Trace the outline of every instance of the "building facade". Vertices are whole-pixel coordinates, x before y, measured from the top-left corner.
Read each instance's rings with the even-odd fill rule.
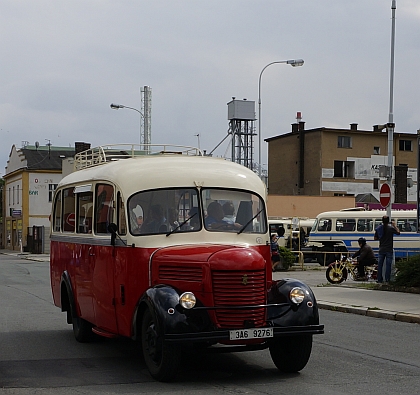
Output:
[[[74,157],[75,147],[32,146],[28,145],[21,148],[12,147],[5,170],[3,194],[3,248],[15,250],[26,249],[30,243],[38,242],[38,253],[49,253],[49,235],[50,223],[49,218],[54,191],[62,177],[62,160],[67,157]]]
[[[268,144],[268,186],[269,194],[278,195],[337,196],[350,196],[369,195],[379,202],[379,189],[381,184],[387,179],[380,174],[381,166],[388,166],[388,136],[386,130],[379,130],[375,127],[371,130],[358,130],[357,124],[351,124],[349,129],[318,128],[305,130],[305,122],[292,124],[292,131],[286,134],[273,137],[265,140]],[[394,133],[393,140],[393,175],[394,179],[393,192],[396,203],[416,203],[417,179],[417,134]]]

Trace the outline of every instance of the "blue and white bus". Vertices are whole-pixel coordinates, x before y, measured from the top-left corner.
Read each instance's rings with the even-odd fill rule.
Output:
[[[346,251],[351,254],[357,251],[359,247],[357,242],[360,237],[364,237],[377,255],[380,242],[374,240],[375,229],[382,223],[382,216],[387,214],[385,210],[375,210],[369,211],[354,209],[345,209],[347,210],[323,212],[319,214],[316,219],[310,233],[308,246],[314,251],[318,252],[317,259],[320,264],[327,263],[335,259],[333,252],[338,251]],[[401,234],[394,237],[394,247],[396,259],[408,258],[408,256],[420,253],[420,235],[417,220],[417,214],[416,210],[391,211],[391,220],[394,221],[400,230]]]

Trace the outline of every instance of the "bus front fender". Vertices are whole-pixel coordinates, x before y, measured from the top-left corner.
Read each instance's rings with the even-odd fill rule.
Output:
[[[144,311],[148,308],[155,318],[155,321],[158,326],[157,330],[163,335],[170,333],[182,333],[191,331],[190,325],[188,322],[188,317],[183,313],[183,309],[179,305],[179,294],[174,288],[167,286],[156,286],[147,290],[139,303],[133,320],[134,328],[134,338],[138,338],[140,336],[139,329]]]
[[[286,278],[275,282],[270,290],[268,299],[269,307],[267,313],[268,320],[271,321],[273,326],[279,326],[283,327],[290,326],[298,326],[319,325],[319,314],[316,299],[311,288],[304,283],[298,280],[290,278]],[[291,291],[296,288],[300,288],[305,295],[303,301],[299,304],[294,303],[291,299]]]

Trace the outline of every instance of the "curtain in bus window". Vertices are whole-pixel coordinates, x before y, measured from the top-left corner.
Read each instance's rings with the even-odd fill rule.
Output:
[[[56,198],[54,204],[53,225],[53,230],[59,232],[60,230],[62,214],[62,206],[61,191],[57,193]]]
[[[67,188],[63,190],[63,203],[62,230],[66,232],[75,232],[75,200],[74,189],[72,186],[71,188]]]
[[[117,196],[117,223],[118,231],[119,235],[126,235],[127,231],[127,227],[125,213],[125,209],[124,202],[121,195],[121,192],[118,191]]]
[[[113,202],[114,190],[113,186],[105,184],[96,184],[95,201],[95,219],[94,230],[95,234],[104,234],[108,233],[108,227],[109,223],[113,222]]]

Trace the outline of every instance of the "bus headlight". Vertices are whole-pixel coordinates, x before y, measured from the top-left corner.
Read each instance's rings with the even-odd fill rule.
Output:
[[[290,291],[289,295],[292,302],[296,304],[300,304],[304,299],[305,295],[304,291],[299,287],[295,287]]]
[[[188,309],[193,309],[196,304],[196,299],[195,295],[191,292],[184,292],[179,298],[179,302],[183,308]]]

